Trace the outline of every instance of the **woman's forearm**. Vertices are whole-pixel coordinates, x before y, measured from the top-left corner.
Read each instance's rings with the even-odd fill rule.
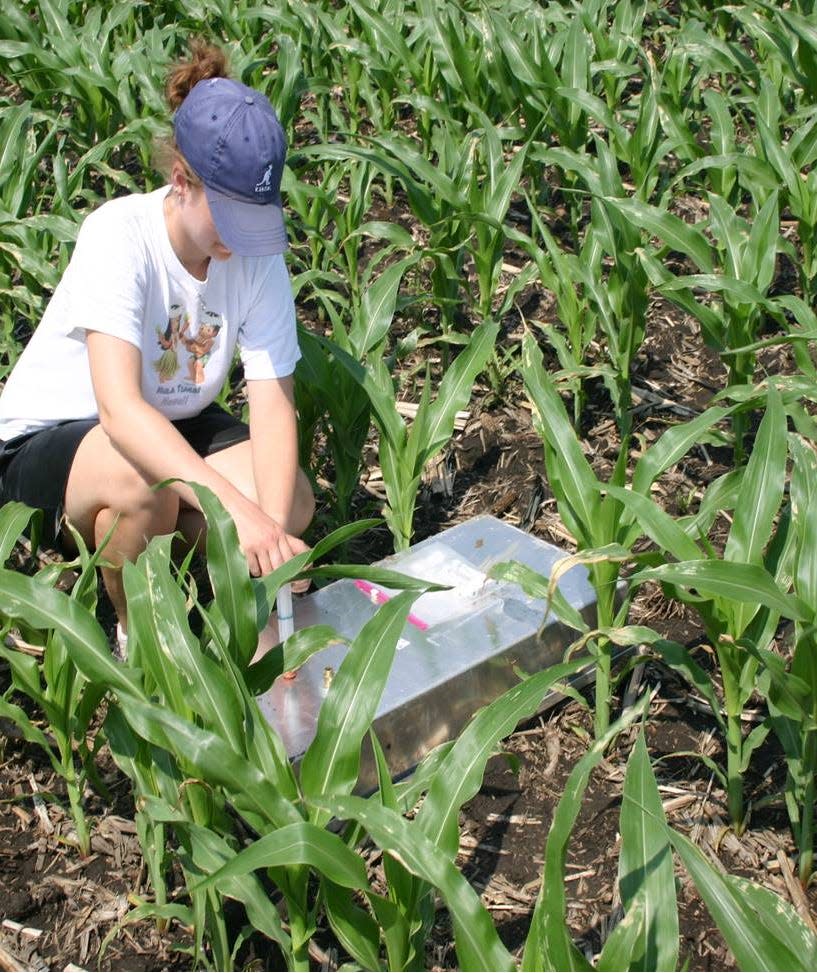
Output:
[[[292,392],[292,377],[287,379],[248,383],[250,407],[250,436],[254,477],[259,504],[263,511],[289,530],[295,497],[298,469],[298,452],[297,421]]]

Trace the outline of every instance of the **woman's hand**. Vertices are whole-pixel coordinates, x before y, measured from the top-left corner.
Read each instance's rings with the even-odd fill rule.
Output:
[[[228,509],[237,528],[241,549],[247,559],[250,576],[259,577],[270,573],[295,556],[310,549],[301,539],[288,533],[277,521],[263,512],[260,507],[245,498],[243,502]],[[310,585],[308,581],[293,583],[293,591],[304,590]]]

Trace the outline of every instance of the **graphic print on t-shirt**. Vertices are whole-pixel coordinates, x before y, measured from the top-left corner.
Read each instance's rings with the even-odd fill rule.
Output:
[[[214,350],[222,324],[222,318],[218,313],[203,309],[202,318],[199,323],[195,337],[188,337],[186,333],[189,320],[185,322],[180,333],[180,339],[190,354],[188,361],[188,379],[198,385],[202,385],[205,380],[205,368]]]
[[[170,310],[170,314],[167,326],[163,331],[160,327],[156,328],[158,343],[162,351],[160,358],[153,362],[153,367],[157,371],[160,383],[167,383],[175,376],[179,369],[179,364],[177,351],[182,323],[182,310],[179,304],[172,304]],[[188,315],[183,315],[186,321]]]
[[[159,358],[152,362],[152,366],[158,377],[157,395],[163,396],[198,393],[198,387],[204,384],[206,367],[215,350],[223,323],[223,317],[219,312],[211,311],[201,301],[198,320],[195,326],[190,314],[178,303],[172,303],[166,328],[155,327],[158,346],[162,353]],[[175,384],[169,384],[178,376],[181,380]]]

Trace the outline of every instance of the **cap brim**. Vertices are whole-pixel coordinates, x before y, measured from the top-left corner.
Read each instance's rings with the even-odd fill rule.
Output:
[[[288,243],[280,194],[277,200],[264,205],[249,203],[232,198],[205,185],[205,191],[214,224],[224,245],[238,256],[262,256],[283,253],[288,247]]]

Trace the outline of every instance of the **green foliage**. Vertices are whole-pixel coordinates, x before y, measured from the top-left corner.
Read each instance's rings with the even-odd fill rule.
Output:
[[[47,567],[32,579],[0,567],[0,586],[4,594],[0,611],[0,655],[9,665],[11,682],[6,693],[0,696],[0,715],[16,724],[26,740],[39,746],[64,782],[76,833],[77,846],[84,857],[90,855],[90,836],[83,807],[86,782],[92,781],[104,795],[107,791],[96,773],[94,759],[101,740],[92,724],[99,704],[105,693],[104,685],[86,678],[75,664],[70,651],[70,635],[55,630],[52,619],[62,610],[82,629],[99,643],[99,628],[93,620],[97,597],[96,567],[101,550],[90,556],[79,535],[75,535],[80,552],[76,563],[66,566],[80,568],[80,573],[69,598],[51,586],[58,580],[57,572]],[[35,515],[35,511],[15,502],[0,507],[0,563],[4,563],[21,531]],[[41,720],[10,699],[15,691],[25,696],[47,722],[47,732],[41,728]],[[5,639],[12,627],[23,636],[23,644],[17,638]]]
[[[787,456],[786,421],[781,398],[770,383],[766,411],[735,500],[732,526],[721,558],[705,545],[690,544],[689,537],[660,529],[668,523],[664,513],[640,521],[647,535],[677,561],[640,571],[633,580],[655,579],[671,587],[676,596],[696,606],[717,655],[723,689],[724,718],[720,714],[720,705],[715,706],[715,715],[726,736],[729,809],[732,824],[739,832],[744,826],[742,782],[752,751],[763,741],[765,730],[744,736],[740,717],[757,684],[757,666],[755,653],[767,651],[781,616],[800,621],[808,617],[809,608],[802,599],[788,592],[791,574],[792,533],[788,516],[780,516]],[[701,673],[698,680],[710,683],[706,698],[715,698],[713,683]],[[751,645],[755,652],[746,653],[746,645]],[[628,505],[629,499],[621,494],[621,501]]]
[[[640,459],[632,475],[631,490],[624,490],[629,439],[624,439],[609,484],[598,480],[586,457],[553,381],[543,367],[542,355],[532,335],[527,333],[523,341],[522,377],[536,411],[535,422],[543,440],[545,469],[563,521],[575,539],[579,553],[574,562],[586,562],[597,599],[595,630],[599,633],[620,626],[627,615],[628,600],[619,605],[617,587],[622,563],[631,559],[633,546],[642,532],[624,502],[632,496],[635,504],[640,496],[646,503],[652,485],[661,474],[683,458],[689,449],[713,426],[727,415],[727,409],[715,406],[690,422],[670,429]],[[612,692],[612,642],[605,634],[590,633],[585,642],[596,663],[595,730],[598,739],[607,733]],[[575,625],[575,617],[563,618],[570,625]],[[558,612],[560,603],[552,602]],[[579,628],[587,633],[587,625]]]
[[[565,927],[564,852],[591,766],[634,714],[611,723],[615,649],[645,642],[707,699],[727,743],[725,782],[733,826],[744,825],[743,778],[767,732],[779,737],[788,775],[784,796],[806,884],[813,872],[817,710],[813,418],[817,269],[817,39],[814,0],[685,3],[380,0],[133,4],[40,1],[3,7],[0,22],[0,381],[12,367],[66,266],[81,218],[108,197],[161,184],[151,165],[151,141],[168,128],[161,87],[164,71],[197,32],[224,42],[237,76],[270,94],[292,143],[282,186],[291,220],[290,268],[304,319],[296,387],[303,466],[313,466],[332,522],[351,521],[367,438],[374,424],[386,493],[385,516],[397,548],[409,546],[423,468],[451,439],[456,412],[467,407],[483,370],[499,396],[517,364],[536,413],[548,482],[578,551],[547,580],[511,564],[494,569],[547,601],[596,661],[596,743],[573,773],[546,846],[547,893],[538,902],[524,967],[586,968]],[[363,968],[420,968],[438,890],[455,920],[459,966],[509,969],[513,963],[477,898],[454,866],[457,810],[477,790],[491,749],[578,660],[533,676],[479,714],[458,740],[397,786],[375,739],[380,788],[368,801],[353,795],[359,761],[411,593],[392,599],[355,640],[326,700],[316,738],[297,775],[253,697],[336,637],[326,628],[297,633],[258,662],[251,661],[279,585],[299,576],[393,578],[379,570],[322,563],[359,529],[347,526],[260,582],[248,579],[232,525],[206,490],[198,491],[209,522],[208,566],[214,599],[204,606],[186,564],[173,564],[169,539],[156,539],[124,575],[130,609],[130,664],[116,665],[94,615],[97,559],[81,546],[73,595],[56,590],[53,568],[32,577],[1,571],[0,650],[12,677],[0,707],[45,754],[64,781],[81,849],[89,847],[82,798],[101,736],[89,736],[100,699],[108,693],[105,733],[138,798],[137,825],[153,892],[132,914],[193,925],[196,963],[230,969],[235,947],[222,914],[225,897],[242,902],[250,926],[278,943],[291,968],[307,966],[307,944],[323,911],[343,947]],[[624,914],[598,956],[598,969],[675,968],[679,958],[670,844],[684,862],[742,968],[814,967],[814,942],[776,898],[744,882],[720,875],[664,822],[642,738],[628,767],[621,821],[620,888]],[[660,300],[692,317],[728,373],[722,398],[691,421],[670,428],[633,463],[632,383]],[[634,584],[651,579],[698,610],[717,656],[723,692],[684,648],[628,623],[629,591],[621,583],[634,562]],[[726,420],[732,424],[736,468],[709,488],[694,515],[671,517],[650,498],[654,482],[700,442],[723,443]],[[603,381],[620,431],[620,451],[609,476],[596,474],[581,440],[589,382]],[[558,595],[557,573],[585,562],[598,595],[597,617],[588,624]],[[762,348],[788,344],[799,375],[755,388]],[[373,891],[356,849],[365,834],[384,850],[385,895]],[[33,513],[13,503],[0,510],[0,553],[5,559]],[[754,692],[766,699],[768,722],[744,735],[740,715]],[[532,313],[520,355],[514,339],[530,288],[554,303]],[[170,902],[164,882],[174,855],[186,880],[189,898]],[[791,659],[779,654],[773,639],[780,621],[794,622]],[[415,352],[432,360],[423,378],[397,387]],[[722,512],[732,519],[725,547],[716,553],[710,528]],[[235,814],[258,835],[244,851],[234,831]],[[46,733],[11,694],[23,694],[49,725]],[[555,353],[560,371],[550,374],[534,333]],[[284,920],[266,894],[270,880],[282,894]],[[412,423],[397,408],[418,387]],[[341,835],[324,827],[333,814],[351,821]],[[4,642],[12,630],[33,655]],[[411,821],[404,814],[424,794],[426,802]]]

